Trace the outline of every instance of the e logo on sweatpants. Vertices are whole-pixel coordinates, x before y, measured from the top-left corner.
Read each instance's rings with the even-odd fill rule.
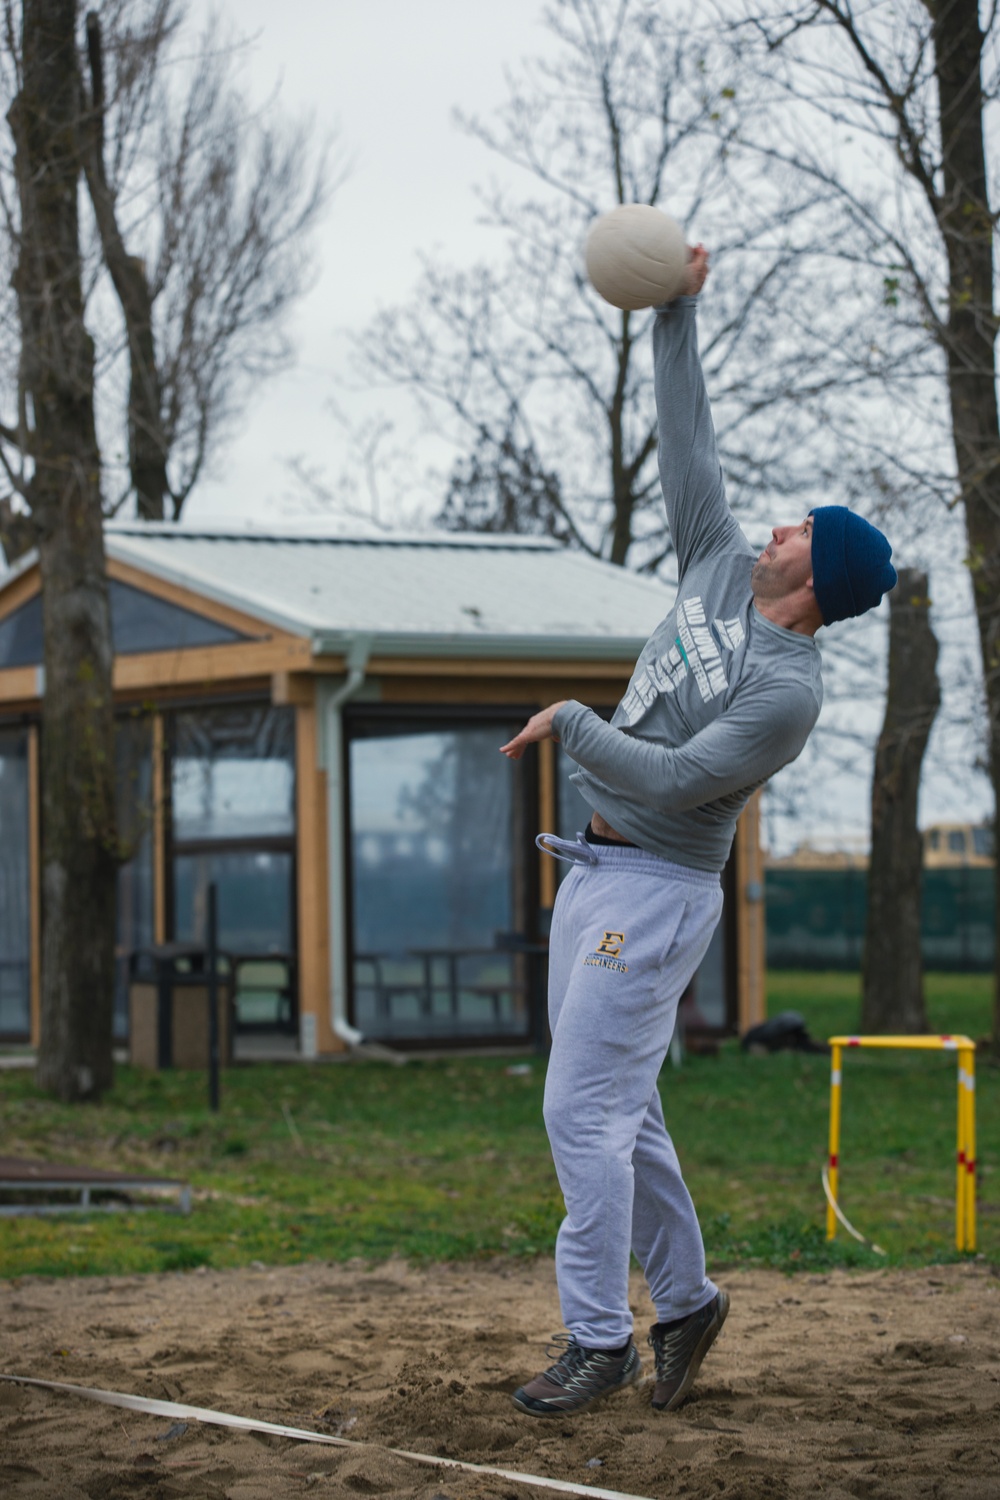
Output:
[[[628,973],[628,965],[619,958],[625,939],[624,932],[604,931],[603,938],[596,946],[595,950],[584,958],[584,965],[597,966],[619,973]]]

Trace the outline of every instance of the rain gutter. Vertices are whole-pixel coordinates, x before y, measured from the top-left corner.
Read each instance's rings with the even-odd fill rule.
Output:
[[[328,918],[330,945],[330,1020],[334,1034],[352,1048],[363,1042],[363,1034],[348,1022],[347,909],[348,860],[346,847],[344,752],[342,708],[364,685],[371,646],[370,636],[357,635],[349,639],[344,650],[346,675],[342,682],[328,690],[323,713],[323,763],[327,776]],[[316,1056],[316,1039],[303,1036],[303,1051],[308,1055]]]
[[[609,632],[598,635],[559,635],[541,631],[530,634],[441,634],[419,633],[368,635],[369,657],[435,658],[444,657],[478,659],[515,658],[525,660],[551,660],[556,661],[605,659],[633,663],[648,639],[648,635],[626,636]],[[344,632],[313,632],[312,651],[314,656],[346,656],[357,636]]]

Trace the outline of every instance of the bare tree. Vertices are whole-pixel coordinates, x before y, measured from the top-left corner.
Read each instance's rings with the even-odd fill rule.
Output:
[[[862,277],[882,280],[882,310],[870,331],[872,344],[893,351],[881,378],[890,402],[878,405],[890,432],[902,413],[917,445],[885,444],[886,462],[931,500],[962,509],[988,719],[988,763],[995,796],[1000,790],[1000,441],[996,389],[993,241],[995,220],[986,163],[985,118],[997,98],[997,11],[990,9],[984,31],[977,0],[893,0],[855,4],[847,0],[804,0],[788,6],[756,7],[738,33],[741,52],[750,52],[770,105],[771,134],[762,131],[759,115],[748,133],[776,169],[789,170],[830,196],[830,259],[849,258]],[[1000,949],[994,992],[993,1044],[1000,1050]]]
[[[80,81],[77,64],[75,0],[24,0],[18,48],[20,85],[8,113],[14,141],[20,228],[14,283],[21,323],[18,443],[27,474],[22,482],[39,548],[45,642],[45,685],[42,714],[42,879],[43,891],[42,1036],[38,1080],[66,1100],[96,1095],[110,1084],[116,846],[110,623],[104,570],[99,457],[94,421],[94,347],[84,323],[78,214]],[[8,44],[15,40],[10,6],[5,14]]]
[[[86,17],[87,88],[81,82],[77,128],[90,208],[83,248],[89,319],[97,343],[98,419],[107,455],[127,452],[127,465],[105,462],[114,491],[104,499],[110,513],[132,502],[143,519],[177,518],[209,459],[230,432],[249,390],[288,363],[287,312],[310,283],[310,234],[332,190],[329,143],[315,143],[309,122],[291,123],[273,108],[254,109],[237,84],[240,49],[213,22],[190,52],[183,0],[106,0]],[[32,536],[9,503],[0,515],[8,556],[23,548]],[[15,493],[21,493],[22,455],[13,428],[1,453]],[[0,78],[10,90],[19,64],[11,25]],[[0,174],[0,208],[12,239],[18,234],[17,214]]]
[[[11,491],[0,502],[0,538],[9,557],[37,544],[42,582],[45,676],[42,718],[42,1025],[39,1080],[66,1099],[96,1096],[112,1081],[111,1024],[116,873],[122,852],[115,821],[112,650],[102,534],[102,518],[132,497],[143,518],[176,517],[250,383],[278,369],[289,355],[283,320],[308,275],[307,237],[329,184],[323,152],[311,147],[308,131],[252,112],[232,80],[233,53],[213,31],[204,38],[185,84],[175,54],[185,13],[178,0],[108,0],[85,19],[86,86],[79,12],[74,0],[3,0],[0,39],[0,89],[6,91],[12,146],[0,158],[0,257],[11,273],[0,284],[0,398],[15,415],[0,424],[0,461]],[[128,451],[117,495],[101,493],[116,465],[102,461],[101,421],[108,449]]]
[[[455,463],[439,521],[447,530],[549,535],[566,543],[570,538],[558,474],[544,470],[531,445],[519,446],[515,433],[513,416],[505,432],[484,432],[472,452]]]
[[[558,49],[509,77],[509,100],[492,123],[460,116],[459,124],[528,185],[524,196],[496,186],[481,193],[483,215],[508,247],[503,265],[459,270],[431,261],[406,307],[382,313],[358,340],[362,369],[368,381],[410,390],[426,427],[443,431],[459,452],[443,516],[445,524],[494,528],[510,502],[512,482],[527,486],[517,524],[553,533],[616,563],[657,569],[671,553],[658,486],[648,313],[620,313],[601,301],[585,279],[581,249],[594,216],[624,201],[661,206],[712,249],[716,270],[702,310],[702,348],[732,499],[745,514],[783,494],[820,498],[851,485],[829,427],[828,395],[858,378],[839,339],[837,299],[816,303],[813,286],[802,270],[804,252],[815,247],[824,190],[740,162],[739,132],[753,95],[738,61],[722,54],[710,29],[648,0],[556,0],[546,15]],[[853,279],[845,274],[838,292],[846,302],[855,295]]]

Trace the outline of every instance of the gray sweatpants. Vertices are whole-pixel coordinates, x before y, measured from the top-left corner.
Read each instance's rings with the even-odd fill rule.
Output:
[[[678,1001],[703,957],[721,913],[722,893],[718,875],[678,866],[635,848],[570,843],[544,834],[539,846],[575,864],[559,889],[553,913],[549,961],[549,1012],[552,1046],[545,1088],[544,1119],[567,1212],[557,1239],[556,1267],[563,1322],[584,1347],[617,1348],[633,1333],[628,1297],[629,1253],[632,1249],[644,1271],[660,1322],[688,1315],[706,1305],[718,1290],[705,1274],[704,1242],[664,1119],[656,1082],[672,1036]]]

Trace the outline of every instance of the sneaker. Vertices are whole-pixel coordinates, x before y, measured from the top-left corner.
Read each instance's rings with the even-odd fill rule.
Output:
[[[656,1382],[651,1405],[657,1410],[671,1410],[680,1405],[690,1391],[705,1356],[719,1334],[729,1309],[729,1295],[720,1290],[712,1301],[671,1330],[662,1330],[658,1323],[651,1328],[648,1341],[654,1352],[656,1371]]]
[[[554,1341],[557,1345],[564,1342],[566,1346],[554,1365],[514,1393],[513,1402],[521,1411],[537,1416],[564,1416],[584,1410],[604,1396],[633,1384],[641,1375],[641,1361],[635,1344],[630,1340],[625,1353],[620,1355],[604,1350],[584,1348],[571,1337]]]

